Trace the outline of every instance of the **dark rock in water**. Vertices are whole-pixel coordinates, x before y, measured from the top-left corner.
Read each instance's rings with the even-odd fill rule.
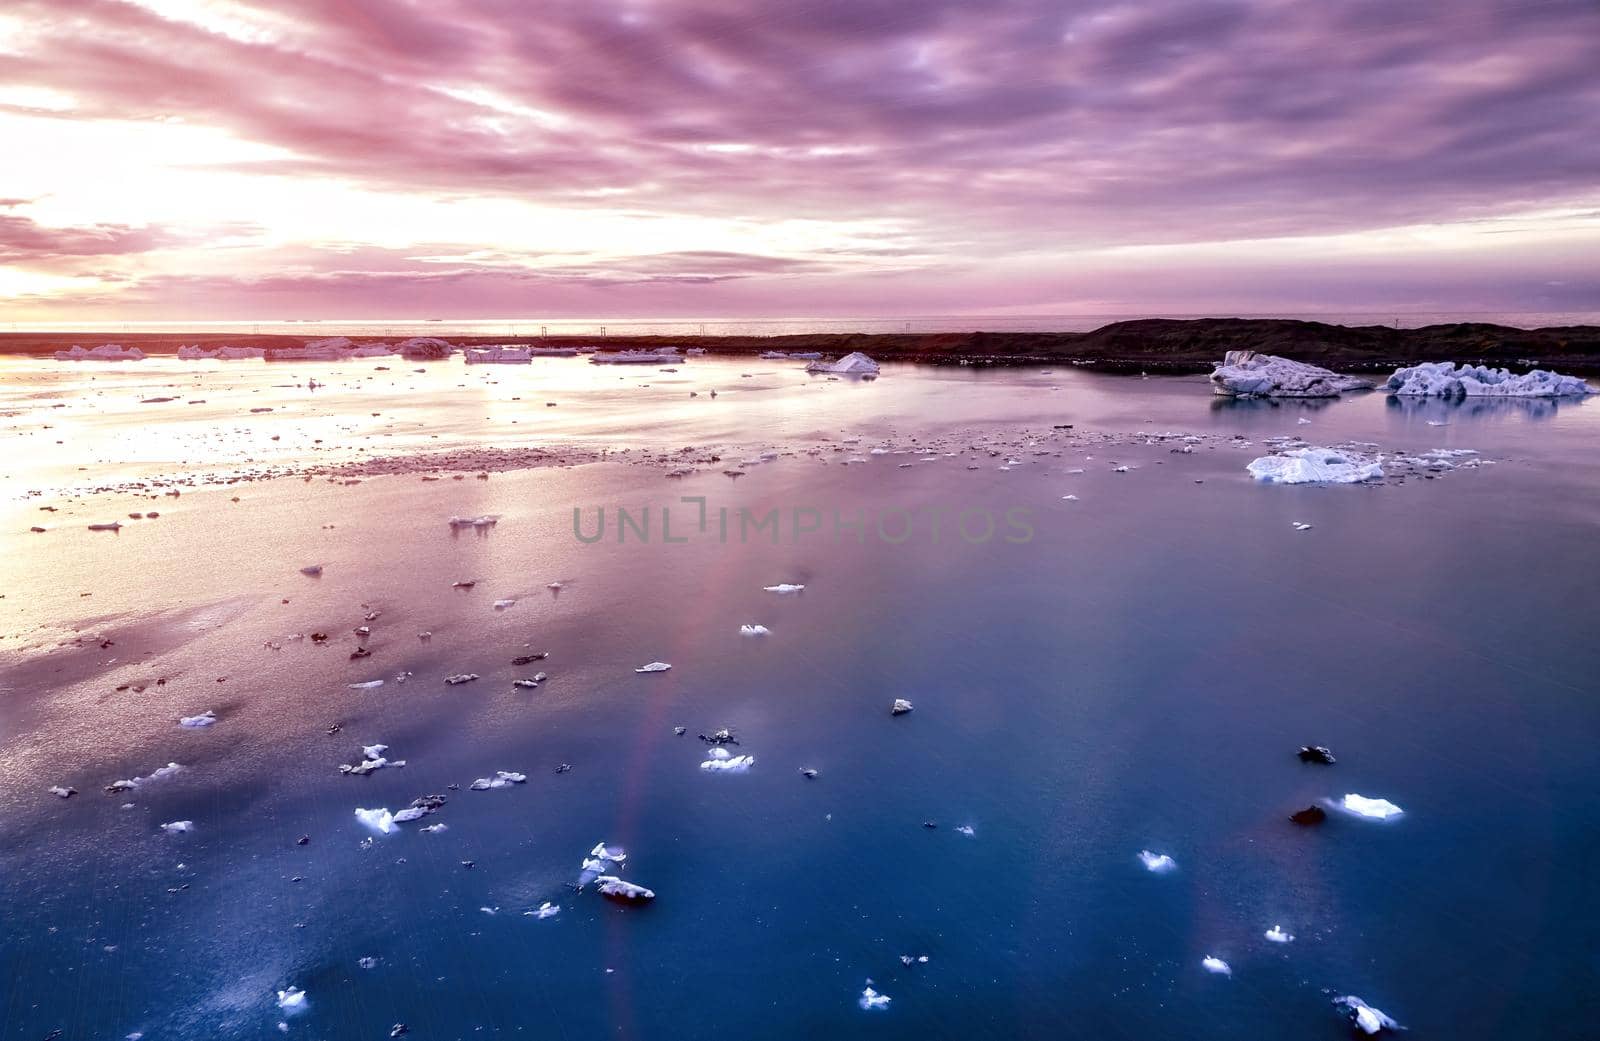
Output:
[[[1298,754],[1300,761],[1328,765],[1334,764],[1336,760],[1332,752],[1324,746],[1309,745],[1300,747]]]
[[[1320,807],[1313,805],[1290,815],[1289,819],[1298,825],[1309,826],[1320,824],[1326,819],[1326,812]]]
[[[708,735],[704,734],[699,735],[700,739],[709,744],[716,745],[739,744],[729,728],[722,728]]]

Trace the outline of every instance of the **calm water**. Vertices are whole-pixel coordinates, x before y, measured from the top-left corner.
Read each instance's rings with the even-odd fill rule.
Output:
[[[0,539],[0,1038],[276,1038],[382,1038],[399,1021],[416,1037],[1058,1037],[1197,1038],[1349,1036],[1329,1000],[1355,993],[1423,1036],[1585,1038],[1600,1010],[1600,896],[1589,878],[1600,851],[1600,606],[1599,405],[1402,408],[1375,394],[1319,405],[1234,405],[1212,398],[1203,380],[890,367],[875,384],[819,383],[777,363],[694,361],[669,375],[551,360],[515,369],[142,365],[111,370],[0,361],[7,453]],[[572,511],[681,504],[702,495],[710,508],[1028,512],[1032,541],[973,544],[919,522],[904,543],[823,538],[579,543]],[[249,470],[268,461],[525,441],[622,452],[615,461],[423,484],[416,476],[250,483],[156,498],[71,491],[112,481]],[[1261,487],[1242,471],[1273,436],[1372,441],[1393,452],[1472,447],[1495,465],[1375,487]],[[625,876],[658,892],[652,907],[622,908],[565,887],[600,840],[627,848]],[[445,832],[371,835],[352,813],[438,792]],[[1287,813],[1349,791],[1396,801],[1403,817],[1295,828]],[[699,734],[727,725],[758,762],[747,775],[708,776]],[[675,482],[644,455],[689,446],[724,457]],[[336,773],[373,741],[409,763],[361,778]],[[100,788],[172,761],[185,770],[118,796]],[[475,793],[466,784],[499,769],[526,772],[527,784]],[[450,533],[448,516],[500,514],[488,534]],[[152,508],[162,517],[95,534],[84,525]],[[1185,432],[1203,440],[1189,455],[1134,431]],[[304,1013],[281,1013],[274,992],[293,984],[309,993]],[[1335,767],[1299,764],[1303,742],[1331,745]],[[763,449],[779,453],[735,481],[719,472]],[[879,1013],[856,1007],[868,979],[894,1003]],[[1145,872],[1141,848],[1174,856],[1175,873]],[[174,721],[209,708],[218,724],[184,731]],[[1226,959],[1232,978],[1203,972],[1204,955]],[[551,676],[535,691],[510,686],[536,669]],[[548,921],[522,915],[547,900],[562,908]],[[763,593],[775,582],[805,583],[800,596]],[[1285,946],[1261,937],[1275,923],[1297,937]],[[363,623],[373,656],[350,661]]]

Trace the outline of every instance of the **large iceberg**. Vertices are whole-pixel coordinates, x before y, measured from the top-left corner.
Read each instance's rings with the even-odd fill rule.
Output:
[[[225,345],[209,351],[197,345],[180,346],[177,357],[181,360],[234,360],[265,359],[266,349],[258,347],[248,347]]]
[[[1381,460],[1331,448],[1307,447],[1255,459],[1247,467],[1248,472],[1257,480],[1267,483],[1290,484],[1315,483],[1357,483],[1384,478]]]
[[[69,351],[54,351],[55,361],[143,361],[147,356],[138,347],[126,348],[119,344],[107,343],[86,351],[81,345],[74,345]]]
[[[813,361],[805,367],[807,372],[845,375],[876,376],[880,371],[878,363],[863,353],[853,352],[833,362],[827,362],[820,360]]]
[[[1321,367],[1277,356],[1261,354],[1251,350],[1228,351],[1223,361],[1210,376],[1216,394],[1249,397],[1303,397],[1318,398],[1335,397],[1344,391],[1370,388],[1373,384],[1357,377],[1342,375]]]
[[[1397,395],[1454,398],[1477,397],[1536,397],[1540,398],[1584,396],[1595,392],[1582,378],[1536,369],[1518,376],[1505,369],[1492,369],[1482,366],[1457,366],[1448,362],[1437,362],[1398,369],[1385,383],[1383,389]]]
[[[432,337],[413,337],[402,341],[396,345],[398,352],[406,358],[414,360],[435,360],[447,358],[453,355],[455,347],[447,341]]]
[[[1347,995],[1333,999],[1333,1004],[1342,1010],[1353,1025],[1368,1035],[1374,1035],[1385,1029],[1395,1031],[1402,1029],[1398,1023],[1380,1010],[1367,1005],[1361,998],[1353,995]]]

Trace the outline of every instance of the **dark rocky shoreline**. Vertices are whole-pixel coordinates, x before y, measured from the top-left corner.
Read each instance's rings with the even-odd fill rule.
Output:
[[[882,361],[906,361],[930,364],[1003,365],[1075,364],[1115,372],[1205,373],[1230,349],[1251,349],[1344,371],[1383,371],[1423,361],[1452,361],[1521,369],[1543,367],[1578,374],[1600,374],[1600,326],[1578,326],[1526,329],[1483,323],[1455,323],[1404,329],[1382,326],[1353,327],[1286,319],[1206,318],[1202,319],[1140,319],[1113,323],[1090,332],[836,333],[775,336],[594,336],[443,337],[460,346],[498,344],[618,349],[641,347],[702,348],[712,355],[747,356],[767,351],[814,352],[840,356],[858,350]],[[116,342],[154,354],[175,354],[180,345],[286,347],[303,345],[309,337],[280,335],[53,333],[0,333],[0,354],[47,355],[72,346]]]

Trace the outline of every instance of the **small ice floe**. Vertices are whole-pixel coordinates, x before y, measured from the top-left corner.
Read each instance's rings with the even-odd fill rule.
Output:
[[[673,667],[668,663],[656,661],[635,669],[634,671],[641,674],[665,672],[669,670]]]
[[[87,526],[88,530],[93,531],[107,531],[118,532],[122,526],[120,522],[112,522],[108,523],[101,523],[91,524]]]
[[[385,681],[381,679],[348,684],[346,689],[357,690],[375,689],[384,685]]]
[[[1260,457],[1252,461],[1246,469],[1255,479],[1264,483],[1291,484],[1313,483],[1352,484],[1384,478],[1381,460],[1351,452],[1319,447],[1307,447],[1288,450],[1280,454]]]
[[[1300,748],[1297,754],[1300,761],[1328,765],[1334,764],[1336,760],[1332,752],[1327,748],[1323,746],[1307,745]]]
[[[493,602],[492,606],[495,611],[504,611],[516,605],[517,601],[514,599],[501,599]]]
[[[773,586],[763,587],[764,591],[779,594],[792,594],[802,592],[806,587],[802,584],[781,583]]]
[[[742,624],[739,630],[741,636],[763,636],[770,635],[770,629],[764,625],[756,624]]]
[[[526,783],[526,775],[511,771],[497,771],[494,776],[475,779],[469,786],[471,790],[479,791],[504,788],[516,784]]]
[[[529,916],[534,917],[538,920],[544,920],[555,916],[559,914],[560,910],[559,906],[549,902],[543,902],[536,910],[524,912],[524,916]]]
[[[447,523],[453,529],[473,528],[482,529],[495,526],[499,518],[495,515],[483,515],[472,517],[466,517],[452,516]]]
[[[1295,521],[1292,525],[1295,531],[1302,532],[1311,530],[1313,526],[1312,523]]]
[[[180,820],[171,822],[160,824],[161,830],[169,834],[179,834],[193,831],[194,827],[194,822],[190,820]]]
[[[448,830],[448,826],[443,823],[436,823],[436,824],[425,826],[418,831],[431,834],[442,832]]]
[[[1280,926],[1275,924],[1263,934],[1266,940],[1274,943],[1285,944],[1292,942],[1295,938],[1293,935],[1286,932]]]
[[[914,709],[912,703],[906,699],[895,699],[891,707],[891,715],[897,716],[911,712]]]
[[[301,574],[310,577],[319,577],[323,572],[323,565],[318,564],[299,568]]]
[[[77,789],[69,786],[62,786],[53,786],[48,789],[49,793],[63,799],[69,798],[73,795],[77,793]]]
[[[613,875],[605,875],[597,878],[599,892],[606,896],[631,901],[646,901],[653,900],[656,894],[650,889],[621,879]]]
[[[1069,494],[1062,496],[1062,501],[1079,501],[1079,497],[1074,494]]]
[[[961,834],[970,837],[975,836],[975,831],[973,827],[969,825],[956,826],[956,831]]]
[[[389,747],[385,744],[371,744],[363,747],[363,760],[355,765],[344,764],[339,767],[341,773],[347,775],[364,776],[387,766],[404,766],[405,762],[401,760],[391,761],[384,756]]]
[[[700,769],[712,772],[745,773],[755,764],[755,757],[751,755],[733,755],[723,746],[715,746],[708,752],[709,758],[700,764]]]
[[[358,821],[381,834],[388,834],[396,831],[393,816],[387,808],[368,809],[358,808],[353,812]]]
[[[910,966],[916,964],[925,964],[929,962],[929,956],[925,955],[916,956],[908,955],[901,955],[900,959],[903,965]]]
[[[213,710],[207,710],[199,714],[179,719],[179,726],[186,728],[201,728],[210,726],[217,722],[217,718]]]
[[[1141,850],[1137,855],[1147,870],[1157,873],[1165,873],[1176,869],[1177,865],[1173,858],[1164,853],[1158,854],[1148,850]]]
[[[478,674],[466,673],[456,674],[446,677],[444,681],[447,685],[459,685],[474,681],[480,678]]]
[[[277,991],[277,1004],[280,1009],[287,1012],[292,1012],[304,1009],[307,1005],[307,996],[304,990],[291,985],[287,989]]]
[[[858,1001],[859,1007],[864,1010],[887,1010],[892,1000],[888,995],[880,993],[870,985],[864,988]]]
[[[1397,805],[1385,799],[1379,798],[1370,798],[1357,794],[1351,793],[1345,795],[1340,804],[1346,811],[1367,818],[1385,820],[1401,815],[1404,811]]]
[[[133,790],[148,782],[165,779],[185,769],[182,765],[175,762],[169,762],[166,766],[158,768],[146,776],[115,781],[105,787],[106,793],[113,794]]]
[[[814,779],[819,775],[819,771],[815,768],[809,767],[801,767],[798,772],[804,777],[808,779]]]
[[[1310,425],[1312,421],[1304,417],[1300,417],[1296,419],[1298,425]]]
[[[1334,998],[1332,1003],[1342,1011],[1354,1027],[1369,1035],[1374,1035],[1385,1029],[1395,1031],[1402,1029],[1396,1021],[1381,1011],[1366,1004],[1361,998],[1351,995]]]
[[[517,689],[536,689],[539,685],[540,679],[537,677],[533,678],[525,678],[513,680],[512,686]],[[539,677],[545,675],[541,673]]]
[[[1202,959],[1201,965],[1208,973],[1231,976],[1231,967],[1223,960],[1214,956],[1207,956]]]
[[[586,884],[599,876],[612,874],[626,861],[626,854],[620,847],[612,849],[602,842],[597,844],[583,861],[581,866],[580,885]]]

